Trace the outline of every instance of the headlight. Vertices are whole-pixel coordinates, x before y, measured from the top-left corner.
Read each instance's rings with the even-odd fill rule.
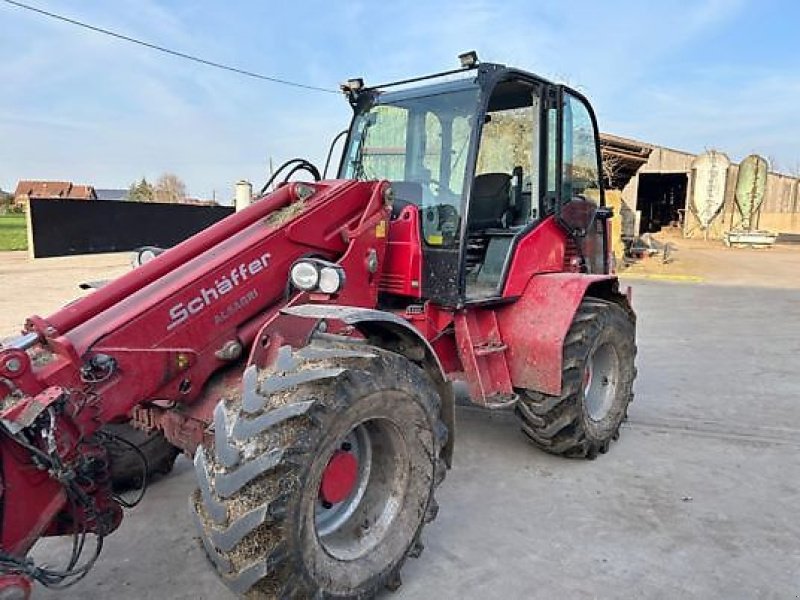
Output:
[[[297,261],[290,269],[290,281],[293,287],[303,292],[318,292],[329,295],[337,294],[343,288],[345,281],[345,273],[341,266],[321,259],[313,258],[305,258]]]
[[[326,294],[333,294],[339,291],[342,286],[343,280],[343,271],[333,267],[323,267],[319,273],[319,279],[318,286],[320,291]]]
[[[302,261],[296,263],[291,270],[290,276],[292,284],[297,288],[303,291],[310,291],[316,288],[320,279],[320,274],[316,265],[310,262]]]
[[[132,267],[136,268],[145,264],[164,252],[164,249],[150,246],[145,246],[135,250],[131,261]]]

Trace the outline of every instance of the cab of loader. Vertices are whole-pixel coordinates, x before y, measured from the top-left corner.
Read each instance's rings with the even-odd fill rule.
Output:
[[[339,179],[390,180],[394,195],[392,219],[418,221],[422,260],[421,281],[412,281],[411,295],[448,305],[504,300],[503,289],[517,244],[547,218],[554,217],[578,251],[578,270],[589,273],[608,273],[606,220],[611,214],[604,206],[596,117],[588,101],[576,91],[523,71],[491,63],[478,63],[475,53],[461,55],[463,69],[367,88],[360,79],[350,80],[344,87],[354,112],[339,170]],[[391,273],[395,277],[414,274]]]

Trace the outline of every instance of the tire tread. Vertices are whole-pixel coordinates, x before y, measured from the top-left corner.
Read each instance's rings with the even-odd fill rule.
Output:
[[[562,391],[560,395],[549,395],[529,390],[522,390],[515,411],[521,422],[521,429],[528,439],[546,452],[567,457],[591,459],[608,451],[610,442],[618,438],[620,423],[616,423],[608,439],[591,439],[582,423],[581,414],[583,400],[581,387],[584,361],[594,340],[603,327],[631,327],[631,347],[629,359],[631,364],[630,375],[621,382],[625,389],[624,408],[620,422],[627,413],[627,406],[633,399],[632,385],[636,374],[633,364],[636,352],[635,337],[635,323],[629,313],[613,302],[586,296],[579,306],[564,342],[562,373]]]

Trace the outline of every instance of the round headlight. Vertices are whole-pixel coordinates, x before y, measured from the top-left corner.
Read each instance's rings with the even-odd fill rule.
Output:
[[[304,291],[310,291],[317,287],[320,278],[320,274],[315,265],[309,262],[298,262],[292,267],[290,276],[292,284],[297,288]]]
[[[131,263],[134,268],[141,266],[157,257],[160,252],[156,247],[144,247],[136,250],[133,255]]]
[[[342,275],[340,270],[332,267],[324,267],[320,270],[318,287],[320,291],[326,294],[333,294],[339,291],[342,286]]]

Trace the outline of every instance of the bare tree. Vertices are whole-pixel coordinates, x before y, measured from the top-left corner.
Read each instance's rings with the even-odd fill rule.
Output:
[[[616,180],[622,169],[622,162],[620,158],[607,152],[601,152],[602,166],[603,173],[602,173],[605,184],[609,189],[614,189],[616,182]]]
[[[176,175],[172,173],[163,173],[157,180],[154,186],[154,199],[156,202],[173,203],[180,203],[184,202],[187,196],[185,183]]]
[[[781,166],[776,159],[774,155],[769,155],[766,157],[767,163],[767,170],[776,173],[781,172]]]

